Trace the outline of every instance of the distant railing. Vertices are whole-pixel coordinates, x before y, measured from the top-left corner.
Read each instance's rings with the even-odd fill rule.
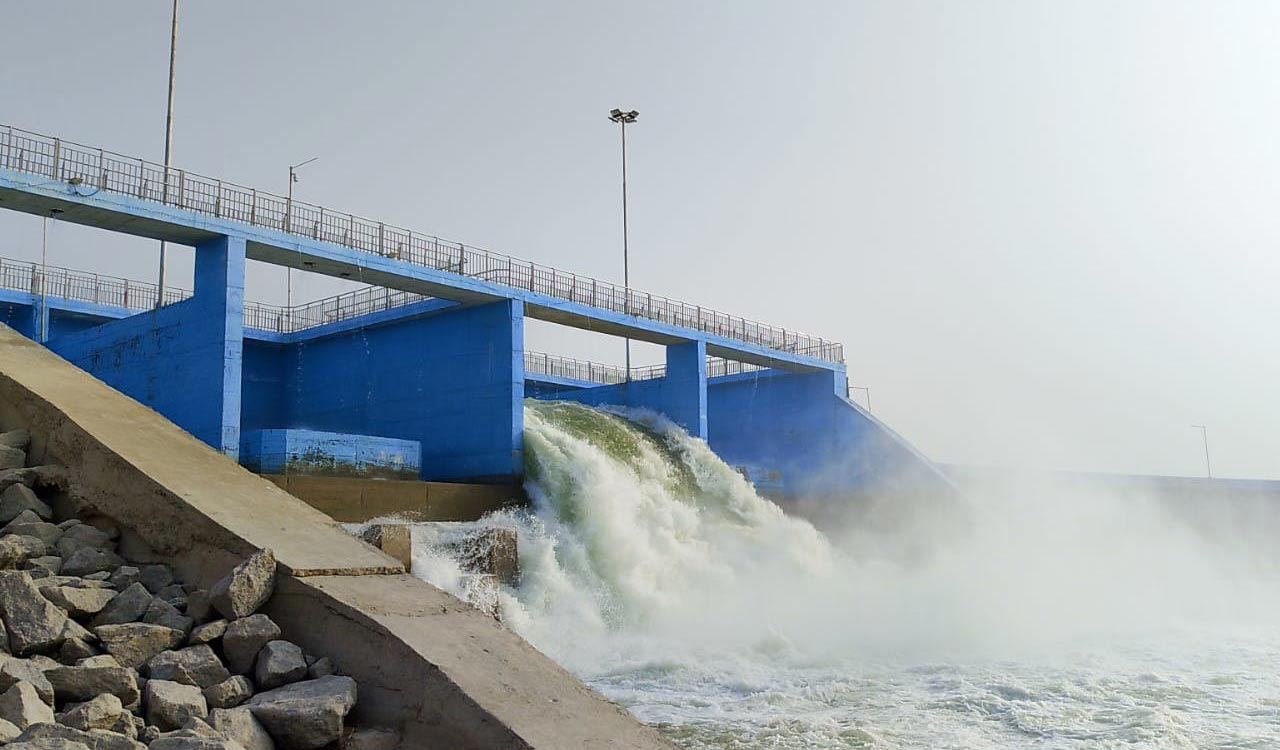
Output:
[[[32,262],[0,258],[0,287],[45,297],[121,308],[133,312],[142,312],[154,308],[156,284],[105,275],[88,273]],[[244,328],[279,333],[291,333],[351,319],[368,314],[392,309],[431,298],[422,295],[380,287],[367,287],[291,308],[250,301],[244,302]],[[617,384],[627,381],[626,368],[549,354],[525,352],[525,371],[537,374],[603,384]],[[761,370],[763,366],[710,356],[707,360],[707,376],[712,377]],[[664,377],[665,365],[631,368],[631,380],[636,381]],[[172,304],[190,298],[192,291],[168,287],[164,304]]]
[[[527,373],[598,383],[608,385],[621,383],[627,380],[625,367],[609,365],[544,353],[525,352],[525,369]],[[713,377],[759,371],[767,368],[755,364],[715,357],[707,357],[707,377]],[[666,365],[631,368],[631,381],[639,381],[664,377],[666,373]]]
[[[84,197],[101,190],[170,205],[214,217],[230,219],[462,275],[654,321],[684,327],[764,347],[838,363],[844,362],[843,344],[624,287],[442,239],[187,172],[7,126],[0,126],[0,163],[6,168],[66,183]]]

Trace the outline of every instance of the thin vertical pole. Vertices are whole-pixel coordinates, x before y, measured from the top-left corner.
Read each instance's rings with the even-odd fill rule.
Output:
[[[1205,457],[1207,478],[1212,478],[1212,472],[1211,468],[1209,446],[1207,436],[1207,425],[1191,425],[1195,428],[1201,430]]]
[[[179,0],[173,0],[168,86],[164,159],[165,173],[164,199],[167,204],[168,192],[168,173],[171,161],[172,134],[176,56],[176,47],[178,27],[178,10]],[[157,308],[163,304],[165,287],[167,248],[166,243],[162,240],[160,244],[159,270],[156,303]]]
[[[621,121],[622,180],[623,215],[624,235],[624,287],[625,291],[624,310],[629,315],[630,292],[629,279],[628,215],[627,185],[626,172],[626,149],[625,132],[626,120],[624,117]],[[631,381],[631,341],[628,336],[625,341],[625,351],[626,383]]]
[[[47,300],[47,251],[48,217],[42,217],[42,254],[40,288],[40,315],[39,338],[41,343],[47,342],[47,327],[48,323]]]

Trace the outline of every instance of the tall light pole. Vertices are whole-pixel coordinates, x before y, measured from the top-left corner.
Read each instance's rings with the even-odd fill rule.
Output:
[[[163,198],[167,204],[168,197],[169,169],[171,162],[171,156],[176,56],[176,46],[178,26],[178,8],[179,0],[173,0],[169,67],[164,160],[164,177]],[[156,304],[157,309],[163,304],[165,290],[167,245],[162,239],[160,244],[159,271]]]
[[[1209,448],[1207,437],[1207,426],[1203,425],[1190,425],[1194,428],[1201,430],[1205,456],[1206,468],[1206,473],[1208,478],[1212,478]]]
[[[289,178],[287,199],[285,215],[285,232],[292,232],[292,200],[293,186],[298,180],[296,171],[300,168],[317,160],[320,157],[314,157],[289,167]],[[292,267],[287,267],[287,302],[286,307],[292,309]]]
[[[626,125],[635,123],[638,117],[638,110],[624,111],[614,108],[609,114],[610,121],[621,124],[622,176],[623,221],[624,245],[624,286],[625,290],[624,311],[629,314],[630,293],[629,282],[628,230],[628,211],[626,171],[626,144],[625,135]],[[630,337],[626,341],[626,381],[631,381],[631,358]]]

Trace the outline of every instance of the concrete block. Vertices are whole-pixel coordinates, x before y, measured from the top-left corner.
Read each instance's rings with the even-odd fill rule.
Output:
[[[360,532],[360,537],[402,563],[407,570],[411,569],[413,556],[412,534],[409,526],[401,524],[373,524],[363,528]]]

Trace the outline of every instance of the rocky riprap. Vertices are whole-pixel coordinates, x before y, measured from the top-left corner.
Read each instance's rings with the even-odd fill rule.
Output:
[[[16,431],[0,434],[0,648],[0,744],[12,750],[305,750],[316,748],[390,750],[400,745],[394,732],[346,727],[345,719],[357,701],[357,684],[349,677],[338,675],[329,659],[312,655],[282,637],[280,628],[261,609],[274,587],[275,561],[270,549],[253,554],[207,592],[180,582],[167,564],[131,564],[118,553],[119,529],[101,520],[58,519],[41,491],[65,488],[67,472],[57,467],[26,467],[27,434]]]

